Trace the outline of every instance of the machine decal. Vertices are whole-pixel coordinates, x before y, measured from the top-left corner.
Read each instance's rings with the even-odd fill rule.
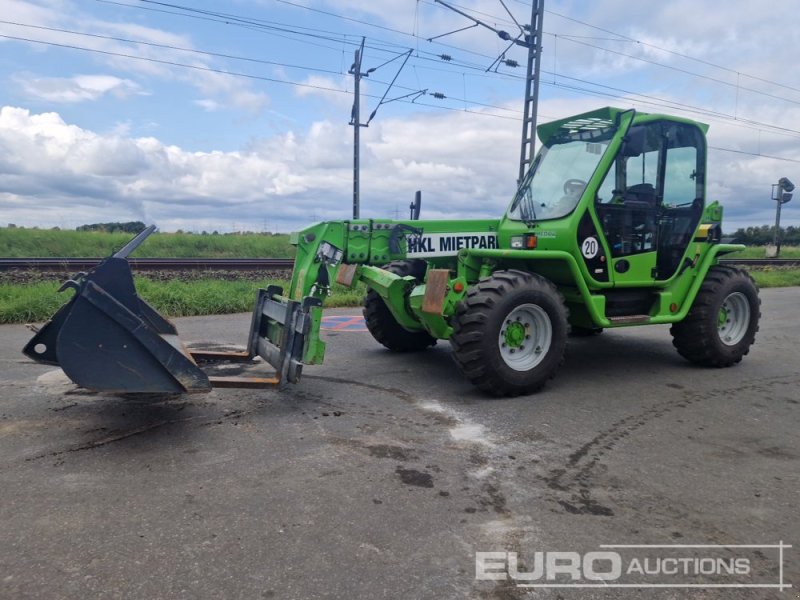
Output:
[[[407,241],[407,256],[415,258],[430,257],[455,256],[461,249],[498,249],[497,234],[482,232],[466,233],[438,233],[424,234],[420,236],[408,236]]]
[[[588,210],[581,217],[577,230],[576,243],[580,250],[583,261],[590,276],[596,281],[606,282],[609,281],[607,258],[603,246],[600,242],[601,236],[596,228]]]

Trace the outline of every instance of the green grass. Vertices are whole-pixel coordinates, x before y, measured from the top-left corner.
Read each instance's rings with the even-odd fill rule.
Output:
[[[48,319],[69,297],[70,292],[63,294],[56,293],[61,283],[44,282],[32,284],[0,284],[0,323],[22,323],[43,321]]]
[[[754,269],[750,271],[757,284],[762,288],[781,287],[800,286],[800,269],[794,269],[766,268],[764,269]]]
[[[136,284],[139,295],[164,315],[171,317],[223,314],[252,311],[256,290],[271,284],[288,286],[288,282],[282,281],[259,282],[208,280],[159,282],[136,277]],[[69,299],[71,292],[57,293],[60,282],[44,282],[32,284],[0,284],[0,323],[16,323],[41,322],[50,318],[61,305]],[[352,290],[336,285],[331,296],[325,302],[325,307],[361,306],[366,289],[362,286]]]
[[[727,255],[723,258],[729,258],[733,259],[738,258],[766,258],[764,246],[749,246],[743,251]],[[781,246],[780,258],[795,259],[800,259],[800,247],[796,246]]]
[[[180,233],[155,233],[136,251],[134,256],[157,258],[233,258],[250,257],[273,258],[290,258],[294,256],[294,247],[288,244],[288,234],[263,235],[259,234],[225,235],[203,235]],[[0,256],[9,258],[32,257],[100,257],[108,255],[131,239],[132,234],[120,233],[88,232],[0,228]],[[732,258],[764,258],[765,252],[764,247],[752,246],[741,252],[729,256]],[[800,246],[783,246],[780,257],[800,259]]]
[[[224,314],[251,311],[257,288],[272,284],[287,286],[285,281],[264,282],[207,280],[160,282],[138,277],[136,283],[139,294],[160,312],[168,317]],[[0,284],[0,323],[16,323],[41,322],[49,319],[69,297],[70,292],[56,293],[60,282],[42,282],[31,284]],[[751,273],[761,288],[800,286],[800,269],[753,269]],[[356,307],[362,305],[365,289],[362,284],[353,290],[336,285],[332,296],[325,301],[325,307]]]
[[[202,235],[179,233],[157,233],[151,235],[135,252],[134,257],[167,258],[239,258],[246,257],[269,258],[290,258],[294,256],[294,247],[288,244],[289,235],[285,234]],[[10,258],[33,257],[102,257],[110,254],[133,238],[133,234],[115,233],[0,228],[0,256]]]

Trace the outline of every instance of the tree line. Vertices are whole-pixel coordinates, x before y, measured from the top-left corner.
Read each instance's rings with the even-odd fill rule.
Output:
[[[130,222],[115,222],[103,223],[85,224],[76,228],[76,231],[98,231],[112,233],[120,232],[137,234],[144,230],[146,227],[145,223],[138,221],[134,221]]]
[[[775,230],[775,226],[764,225],[760,226],[753,226],[745,228],[740,228],[733,233],[731,237],[733,242],[749,245],[761,246],[773,243]],[[800,246],[800,227],[796,226],[780,227],[780,240],[783,245],[795,245]]]

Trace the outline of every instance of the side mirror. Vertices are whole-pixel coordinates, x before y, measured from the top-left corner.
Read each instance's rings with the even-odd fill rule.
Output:
[[[627,134],[623,140],[623,144],[621,150],[621,155],[624,157],[633,157],[641,155],[644,151],[646,139],[646,129],[642,126],[636,126],[630,128]]]
[[[419,220],[420,213],[421,209],[422,199],[422,194],[420,190],[415,193],[415,199],[410,205],[410,220]]]

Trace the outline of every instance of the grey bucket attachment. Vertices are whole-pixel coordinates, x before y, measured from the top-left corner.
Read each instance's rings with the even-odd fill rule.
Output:
[[[37,362],[60,366],[72,381],[85,388],[100,391],[130,393],[179,393],[208,392],[214,387],[263,387],[297,382],[301,373],[303,356],[310,340],[318,340],[320,303],[310,298],[301,303],[283,299],[281,288],[274,286],[258,292],[246,352],[190,352],[181,342],[174,326],[137,295],[127,257],[155,228],[151,226],[114,255],[104,260],[95,268],[64,284],[61,289],[75,289],[74,295],[38,332],[23,349],[24,354]],[[198,361],[250,361],[259,355],[277,370],[275,376],[266,378],[210,377],[197,365]]]

